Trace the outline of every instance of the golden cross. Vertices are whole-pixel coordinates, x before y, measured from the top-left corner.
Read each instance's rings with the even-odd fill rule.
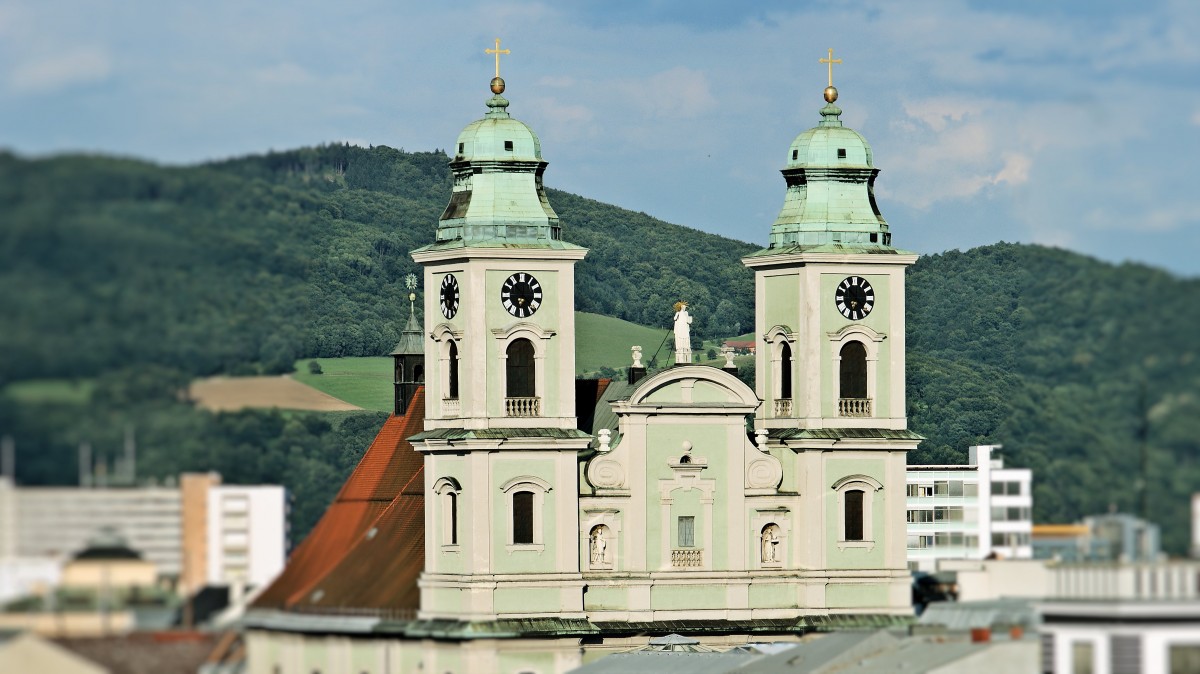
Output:
[[[833,59],[832,55],[833,53],[833,49],[829,47],[828,54],[828,58],[819,59],[819,63],[828,64],[828,86],[832,87],[832,67],[834,63],[841,64],[843,59]]]
[[[505,49],[501,50],[500,47],[501,40],[497,37],[495,40],[496,49],[485,49],[486,54],[495,54],[495,70],[497,79],[500,76],[499,71],[500,59],[500,55],[503,54],[507,55],[511,53],[509,49]]]

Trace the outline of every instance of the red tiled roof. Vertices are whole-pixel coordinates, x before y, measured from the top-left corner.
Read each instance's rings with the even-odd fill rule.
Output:
[[[417,596],[416,580],[423,568],[424,518],[423,497],[423,459],[405,439],[423,430],[424,387],[417,390],[405,416],[390,415],[335,499],[309,535],[293,553],[281,574],[254,602],[254,608],[288,609],[299,605],[365,608],[409,608],[410,595]],[[310,601],[319,588],[320,603]],[[365,536],[373,527],[377,532],[369,539]],[[356,578],[357,585],[349,584],[350,578]],[[370,599],[368,604],[351,603]]]

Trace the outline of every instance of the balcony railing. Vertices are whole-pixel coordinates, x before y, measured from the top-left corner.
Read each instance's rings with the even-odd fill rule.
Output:
[[[778,418],[790,418],[792,415],[792,399],[788,398],[784,399],[776,399],[774,402],[774,416]]]
[[[461,412],[460,400],[457,398],[443,398],[441,409],[443,417],[459,417]]]
[[[872,400],[868,398],[840,398],[838,405],[839,416],[844,417],[872,417]]]
[[[505,414],[509,417],[540,417],[540,397],[510,397],[505,399]]]
[[[690,567],[697,568],[702,566],[702,549],[691,548],[689,549],[673,549],[671,556],[672,566],[678,568],[686,568]]]

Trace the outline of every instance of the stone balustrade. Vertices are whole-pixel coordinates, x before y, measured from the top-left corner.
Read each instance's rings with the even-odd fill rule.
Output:
[[[687,549],[673,549],[671,555],[672,566],[678,568],[697,568],[703,565],[702,550],[695,548],[689,548]]]
[[[540,397],[509,397],[505,399],[505,414],[509,417],[540,417]]]
[[[869,417],[873,416],[872,409],[872,399],[866,398],[840,398],[838,404],[838,414],[842,417]]]

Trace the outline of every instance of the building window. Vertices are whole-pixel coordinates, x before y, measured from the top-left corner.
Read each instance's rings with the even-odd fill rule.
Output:
[[[451,341],[448,348],[449,358],[449,368],[448,397],[456,400],[459,396],[459,364],[458,349],[455,342]]]
[[[1086,641],[1076,641],[1072,643],[1072,674],[1094,674],[1094,652],[1092,642]]]
[[[678,541],[678,547],[695,547],[695,539],[694,535],[695,529],[695,516],[680,516],[678,519],[678,527],[677,531]]]
[[[458,143],[458,154],[461,154],[460,155],[464,153],[464,143]]]
[[[792,391],[792,352],[789,344],[784,342],[781,347],[780,370],[780,398],[789,399],[793,398]]]
[[[533,492],[527,491],[517,491],[513,495],[512,515],[513,519],[513,544],[534,544],[533,530],[534,496]]]
[[[453,546],[458,545],[458,496],[462,490],[457,480],[451,477],[444,477],[437,480],[434,485],[434,491],[437,495],[442,510],[437,516],[442,522],[441,544]]]
[[[513,141],[509,140],[508,141],[504,141],[504,147],[505,151],[513,151],[514,147],[513,145]]]
[[[528,339],[521,338],[512,341],[507,348],[506,371],[507,398],[531,398],[536,396],[534,354],[534,347]]]
[[[832,485],[838,499],[839,526],[838,530],[842,537],[839,543],[839,548],[854,547],[865,547],[869,549],[874,547],[873,508],[874,492],[882,490],[882,484],[873,478],[860,474],[843,477]]]
[[[864,541],[863,530],[863,502],[864,492],[860,490],[848,490],[844,496],[845,517],[844,540],[849,541]]]
[[[846,398],[863,399],[867,398],[867,377],[866,350],[862,343],[857,341],[850,341],[843,346],[840,353],[841,357],[840,372],[841,391],[840,398]]]
[[[458,522],[457,513],[457,494],[449,491],[447,501],[448,516],[449,522],[449,543],[452,545],[457,545],[457,526]]]
[[[846,149],[842,148],[838,148],[837,151],[837,157],[840,159],[844,159],[848,156],[847,155]]]
[[[1169,674],[1180,674],[1200,672],[1200,644],[1169,644]]]

